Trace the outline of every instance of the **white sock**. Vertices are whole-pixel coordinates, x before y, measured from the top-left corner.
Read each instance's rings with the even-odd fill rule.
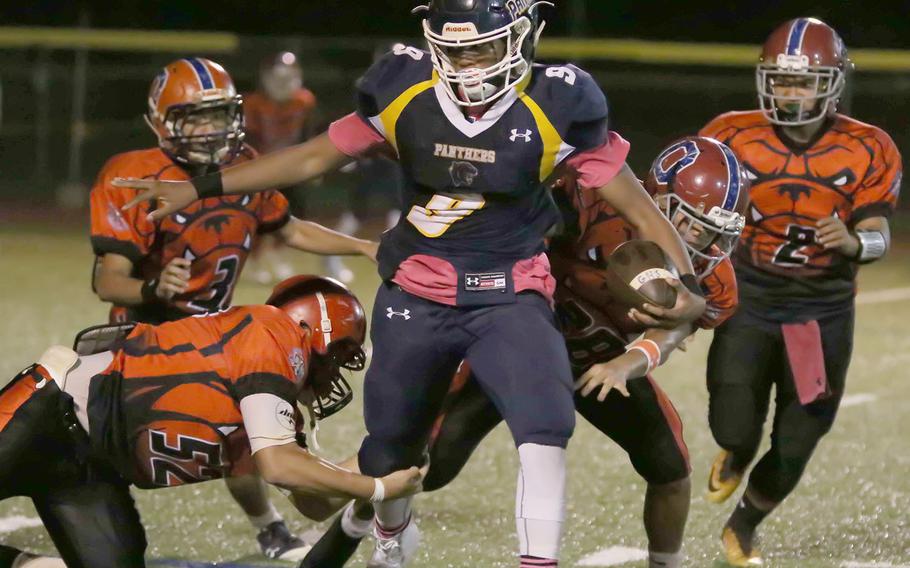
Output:
[[[649,568],[681,568],[683,565],[684,555],[681,551],[676,553],[665,553],[649,551]]]
[[[13,563],[11,568],[66,568],[66,566],[60,558],[34,556],[23,552]]]
[[[545,559],[558,559],[565,508],[565,486],[566,474],[565,449],[558,447],[527,443],[518,447],[520,466],[516,496],[516,523],[520,546],[519,555],[532,556]]]
[[[261,530],[265,528],[269,525],[275,522],[282,521],[283,518],[271,502],[269,502],[267,512],[258,516],[248,516],[251,523],[255,528]]]
[[[378,529],[395,534],[401,531],[411,516],[411,497],[406,497],[374,504]]]
[[[371,529],[373,521],[372,519],[363,520],[354,515],[355,503],[351,502],[345,509],[342,514],[341,523],[341,527],[344,533],[348,536],[355,539],[361,539],[367,536]]]

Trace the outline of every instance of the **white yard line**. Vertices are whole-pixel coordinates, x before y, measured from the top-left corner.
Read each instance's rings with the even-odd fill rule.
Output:
[[[861,562],[849,561],[841,564],[841,568],[910,568],[910,565],[903,564],[897,565],[888,563],[868,562]]]
[[[840,403],[840,407],[843,408],[861,405],[876,401],[878,398],[876,395],[868,393],[856,393],[858,394],[847,395],[843,397]]]
[[[863,305],[883,303],[910,300],[910,286],[903,288],[897,288],[877,290],[859,293],[856,298],[857,305]]]
[[[12,516],[10,517],[0,518],[0,533],[7,533],[26,528],[32,528],[42,526],[42,523],[40,519],[21,516]]]
[[[583,558],[578,562],[577,566],[596,567],[600,567],[617,566],[631,562],[648,559],[648,552],[645,550],[619,546],[613,546],[589,555]]]

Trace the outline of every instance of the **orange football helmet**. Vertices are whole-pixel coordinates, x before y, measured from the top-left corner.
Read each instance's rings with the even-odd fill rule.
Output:
[[[299,275],[285,280],[277,284],[266,303],[282,309],[294,320],[312,331],[311,348],[314,355],[310,367],[309,383],[313,386],[316,397],[313,412],[318,419],[323,419],[337,412],[352,400],[353,392],[348,382],[340,373],[340,367],[352,370],[363,370],[366,358],[362,346],[366,339],[367,324],[363,307],[350,290],[338,281],[329,278],[310,275]]]
[[[851,66],[844,43],[835,30],[820,20],[813,18],[798,18],[784,23],[774,30],[765,43],[756,69],[756,80],[760,107],[769,121],[774,124],[786,126],[805,125],[822,119],[834,112],[845,87],[846,73]],[[807,95],[797,91],[811,91]]]
[[[231,77],[222,66],[208,59],[194,57],[181,59],[168,64],[154,79],[149,91],[146,121],[158,138],[161,149],[178,162],[189,165],[222,165],[231,161],[241,150],[244,136],[243,125],[242,98],[237,93]]]

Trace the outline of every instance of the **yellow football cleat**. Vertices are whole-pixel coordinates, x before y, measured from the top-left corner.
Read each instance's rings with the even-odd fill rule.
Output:
[[[749,543],[749,546],[744,547],[735,532],[729,527],[725,527],[722,533],[721,539],[723,545],[727,563],[732,566],[739,567],[763,566],[763,561],[758,550]]]
[[[716,504],[724,503],[736,490],[739,486],[743,478],[743,473],[734,471],[729,467],[734,455],[726,450],[721,450],[715,459],[711,467],[708,482],[708,492],[706,496],[709,501]]]

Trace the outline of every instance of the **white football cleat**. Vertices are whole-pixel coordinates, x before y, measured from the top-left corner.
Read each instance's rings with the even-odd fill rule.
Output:
[[[373,555],[367,564],[367,568],[401,568],[407,565],[413,558],[418,548],[421,536],[415,521],[412,517],[403,531],[390,538],[384,538],[380,537],[378,530],[374,529],[374,535],[376,539]]]

